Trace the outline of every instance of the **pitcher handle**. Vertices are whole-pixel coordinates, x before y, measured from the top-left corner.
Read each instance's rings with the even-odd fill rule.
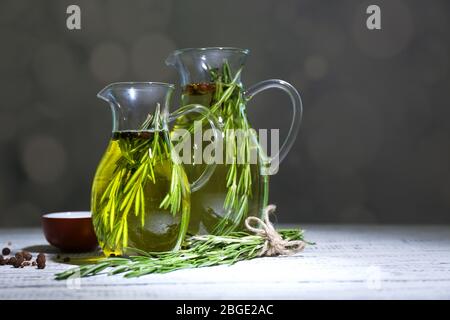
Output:
[[[203,106],[198,104],[191,104],[182,107],[170,114],[168,119],[170,123],[171,122],[184,115],[192,112],[199,113],[202,117],[208,121],[211,127],[214,139],[214,150],[218,150],[217,146],[220,140],[221,131],[217,128],[219,127],[218,122],[216,118],[210,110]],[[200,189],[209,179],[214,172],[217,163],[213,162],[211,163],[206,163],[207,165],[205,169],[198,179],[190,184],[191,192],[194,192]],[[182,139],[185,137],[183,135]]]
[[[273,156],[267,159],[269,161],[270,167],[268,174],[270,175],[276,173],[278,169],[278,164],[282,162],[292,147],[297,136],[302,118],[303,108],[301,96],[297,90],[289,83],[283,80],[275,79],[262,81],[254,85],[244,92],[244,98],[248,101],[257,94],[268,89],[275,88],[280,89],[287,93],[291,100],[293,113],[292,120],[287,136],[278,152]]]

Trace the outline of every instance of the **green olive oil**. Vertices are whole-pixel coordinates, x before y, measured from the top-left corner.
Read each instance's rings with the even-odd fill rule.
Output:
[[[171,160],[170,141],[165,131],[123,131],[113,133],[113,136],[97,170],[93,183],[92,198],[92,204],[93,222],[99,243],[106,255],[119,255],[126,254],[127,248],[136,248],[146,251],[168,251],[180,246],[186,231],[190,210],[190,193],[188,180],[182,167]]]

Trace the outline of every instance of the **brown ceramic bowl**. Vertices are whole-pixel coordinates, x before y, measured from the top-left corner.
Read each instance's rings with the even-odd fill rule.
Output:
[[[42,224],[45,237],[50,244],[58,248],[64,252],[87,252],[95,250],[98,245],[97,239],[93,227],[90,212],[78,211],[80,212],[62,212],[46,214],[42,216]]]

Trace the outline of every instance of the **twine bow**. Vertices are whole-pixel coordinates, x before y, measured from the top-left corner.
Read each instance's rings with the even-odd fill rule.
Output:
[[[262,219],[252,216],[246,218],[245,225],[247,229],[255,234],[260,236],[265,239],[264,245],[259,255],[260,256],[292,255],[303,250],[306,244],[301,240],[291,240],[293,241],[284,240],[281,236],[275,229],[268,216],[276,210],[276,205],[268,205],[264,210]],[[259,227],[254,227],[251,225],[259,225]]]

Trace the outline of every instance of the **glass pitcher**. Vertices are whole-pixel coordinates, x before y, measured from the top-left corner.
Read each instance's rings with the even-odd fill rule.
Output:
[[[189,226],[189,233],[209,233],[221,235],[244,228],[244,221],[247,216],[261,216],[263,208],[268,205],[268,191],[269,175],[276,173],[278,163],[284,159],[295,141],[300,125],[302,113],[302,104],[300,95],[294,87],[285,81],[275,79],[263,81],[245,90],[241,82],[241,75],[249,51],[245,49],[215,47],[211,48],[191,48],[174,51],[166,60],[167,65],[175,67],[179,74],[182,90],[182,106],[194,103],[206,106],[218,118],[220,128],[223,132],[223,158],[232,159],[217,166],[213,174],[201,191],[191,196],[191,209],[192,213]],[[260,92],[272,88],[281,89],[289,95],[292,105],[292,121],[286,138],[278,152],[269,157],[259,142],[247,118],[246,110],[247,104],[252,97]],[[174,128],[190,128],[199,117],[195,115],[187,115],[177,119]],[[185,167],[188,177],[198,176],[204,169],[204,165],[194,163]],[[238,136],[229,133],[238,130],[245,133],[239,148]],[[251,161],[251,155],[256,149],[258,162]]]
[[[206,166],[205,171],[193,184],[189,185],[184,169],[169,137],[168,123],[188,113],[198,113],[208,121],[216,138],[218,134],[214,118],[206,107],[198,105],[186,106],[169,115],[169,105],[174,88],[172,84],[144,82],[134,83],[112,83],[98,93],[98,97],[109,103],[113,116],[113,133],[108,147],[96,171],[93,183],[91,205],[94,228],[100,245],[106,255],[120,255],[126,253],[126,248],[135,248],[146,251],[162,251],[175,250],[180,247],[187,230],[190,216],[190,193],[202,187],[208,180],[214,169],[213,165]]]

